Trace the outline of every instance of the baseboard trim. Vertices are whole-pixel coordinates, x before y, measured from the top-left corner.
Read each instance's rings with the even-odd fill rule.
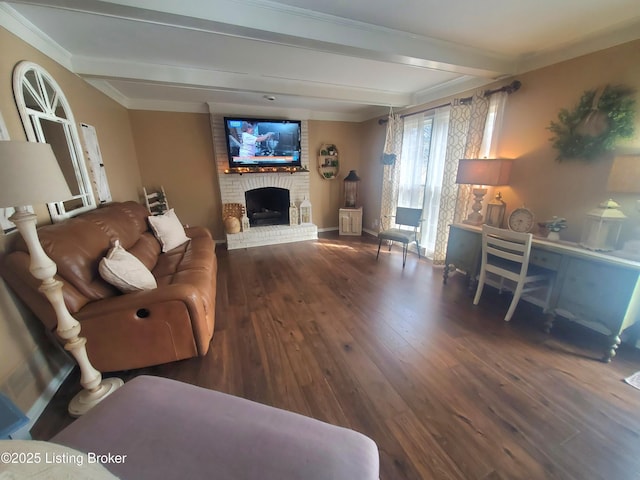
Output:
[[[45,389],[28,411],[26,415],[29,420],[27,427],[29,431],[36,423],[55,394],[76,366],[75,363],[70,362],[68,365],[63,366],[53,379],[49,383]]]

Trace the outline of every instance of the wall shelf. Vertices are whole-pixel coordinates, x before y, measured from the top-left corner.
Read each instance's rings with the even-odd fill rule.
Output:
[[[332,180],[338,177],[340,169],[340,164],[338,151],[334,144],[322,144],[320,148],[318,157],[317,159],[318,171],[321,177],[325,180]]]

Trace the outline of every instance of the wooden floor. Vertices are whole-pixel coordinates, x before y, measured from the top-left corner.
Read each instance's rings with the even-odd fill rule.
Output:
[[[502,320],[510,298],[487,288],[478,307],[474,307],[462,275],[453,276],[445,287],[442,283],[442,271],[410,254],[404,271],[399,247],[375,259],[377,243],[370,237],[355,238],[326,234],[319,241],[230,251],[218,248],[219,263],[216,330],[208,356],[120,374],[125,381],[141,373],[165,376],[284,408],[365,433],[377,442],[380,453],[382,479],[640,479],[640,392],[621,380],[640,369],[640,352],[622,345],[611,365],[598,362],[605,339],[568,322],[558,321],[551,335],[542,334],[543,320],[537,308],[522,302],[509,325]],[[78,375],[72,375],[51,403],[31,433],[38,439],[47,439],[72,421],[65,414],[67,400],[77,391]]]

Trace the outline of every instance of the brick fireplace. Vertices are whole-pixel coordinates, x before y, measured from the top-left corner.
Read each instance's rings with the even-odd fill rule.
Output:
[[[222,203],[242,203],[247,211],[246,192],[264,189],[276,189],[288,191],[289,201],[299,207],[304,198],[309,198],[309,172],[281,173],[274,172],[264,173],[226,174],[225,170],[229,167],[226,152],[225,132],[222,115],[210,114],[210,120]],[[235,234],[226,234],[228,250],[317,239],[317,226],[313,224],[290,225],[287,220],[286,224],[264,225],[256,225],[245,231]],[[301,130],[302,164],[308,168],[309,163],[308,152],[308,137],[307,122],[303,120]],[[276,210],[272,207],[264,207],[268,211]],[[288,210],[286,214],[288,220]]]

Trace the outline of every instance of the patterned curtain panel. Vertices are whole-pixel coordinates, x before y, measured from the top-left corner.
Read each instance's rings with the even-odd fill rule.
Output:
[[[380,214],[381,220],[380,230],[382,230],[390,228],[391,218],[395,213],[395,205],[399,184],[399,168],[401,160],[402,138],[402,119],[396,114],[390,113],[388,118],[386,139],[384,150],[384,154],[388,155],[392,154],[396,156],[394,164],[385,164],[383,170],[381,208]]]
[[[449,224],[460,221],[465,218],[468,210],[471,186],[455,184],[458,165],[458,161],[463,158],[476,158],[480,150],[489,104],[489,99],[477,94],[474,95],[470,104],[462,104],[457,100],[453,101],[451,106],[446,155],[435,246],[433,256],[433,265],[443,265],[445,259]]]

